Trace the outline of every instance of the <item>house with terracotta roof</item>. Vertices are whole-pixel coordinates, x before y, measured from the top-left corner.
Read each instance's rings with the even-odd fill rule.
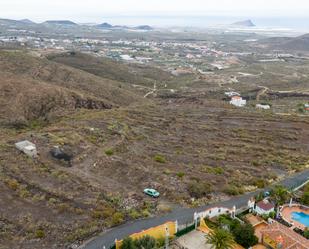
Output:
[[[246,105],[246,100],[239,96],[232,96],[230,101],[230,105],[231,104],[238,107],[242,107]]]
[[[267,199],[263,199],[263,200],[257,203],[256,204],[254,210],[257,214],[261,215],[265,215],[265,214],[267,215],[272,212],[274,212],[275,208],[275,205],[272,203]]]
[[[308,249],[309,247],[309,240],[306,239],[292,230],[292,229],[285,226],[275,221],[272,222],[272,223],[268,225],[265,229],[261,230],[262,238],[262,243],[267,247],[273,249]]]

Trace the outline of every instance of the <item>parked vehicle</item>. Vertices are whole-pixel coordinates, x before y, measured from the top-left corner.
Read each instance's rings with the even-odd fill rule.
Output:
[[[148,195],[155,198],[159,197],[160,193],[154,189],[145,188],[143,192]]]

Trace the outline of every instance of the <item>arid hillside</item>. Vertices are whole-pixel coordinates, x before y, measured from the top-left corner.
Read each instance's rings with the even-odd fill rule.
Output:
[[[155,82],[167,81],[172,79],[172,75],[162,70],[155,68],[139,64],[126,64],[114,61],[110,59],[106,58],[97,58],[89,55],[76,52],[69,52],[67,53],[49,55],[47,58],[53,61],[61,63],[75,68],[80,69],[98,76],[109,79],[113,80],[117,80],[123,82],[127,82],[131,84],[137,84],[144,85],[152,87]]]
[[[71,111],[77,108],[96,109],[109,109],[114,107],[125,106],[144,100],[132,92],[129,86],[123,83],[92,75],[92,74],[52,62],[46,59],[31,56],[23,52],[11,52],[0,51],[0,69],[2,80],[0,87],[1,91],[1,100],[2,107],[0,111],[0,116],[1,122],[11,122],[16,123],[29,121],[38,119],[48,121],[54,115],[59,116],[63,116],[66,111]]]
[[[24,52],[10,52],[0,51],[0,119],[0,249],[18,248],[29,249],[53,248],[61,249],[123,222],[166,212],[177,206],[195,206],[261,188],[289,174],[309,166],[309,123],[307,115],[278,115],[272,112],[258,110],[250,105],[242,109],[231,106],[224,100],[222,91],[214,92],[207,91],[209,85],[203,86],[203,92],[182,88],[181,94],[176,91],[171,96],[143,98],[134,87],[134,83],[108,76],[113,69],[102,69],[102,74],[80,66],[74,68],[51,60],[31,56]],[[14,143],[26,139],[34,143],[40,155],[35,160],[16,150]],[[159,199],[153,199],[144,195],[142,190],[147,187],[157,188],[161,195]],[[51,154],[56,148],[68,159],[61,160]],[[123,74],[129,74],[122,65]],[[155,79],[155,74],[146,77]]]

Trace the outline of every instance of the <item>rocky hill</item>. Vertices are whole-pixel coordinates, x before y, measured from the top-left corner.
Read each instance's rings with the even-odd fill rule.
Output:
[[[49,20],[43,23],[43,24],[58,25],[71,25],[76,26],[77,24],[69,20]]]
[[[109,29],[113,27],[114,26],[110,24],[105,22],[105,23],[100,24],[96,26],[96,27],[104,29]]]
[[[236,22],[232,24],[233,26],[248,27],[255,27],[256,25],[250,20],[246,20],[242,21]]]
[[[55,63],[48,60],[31,56],[23,52],[0,52],[0,70],[2,77],[1,92],[2,94],[1,99],[2,105],[0,118],[4,123],[4,120],[16,123],[29,121],[35,119],[41,119],[46,120],[65,111],[71,111],[77,108],[96,109],[109,109],[114,107],[125,106],[138,101],[140,98],[129,90],[129,87],[120,82],[95,76],[86,72]]]
[[[76,68],[101,77],[109,79],[128,83],[133,84],[140,84],[146,86],[153,87],[153,84],[157,81],[167,81],[173,79],[172,75],[164,71],[157,68],[136,64],[136,65],[120,63],[107,58],[98,58],[85,54],[68,52],[70,53],[65,53],[52,55],[48,56],[48,59],[68,66]]]
[[[301,36],[295,37],[275,37],[266,39],[262,42],[267,45],[273,49],[275,49],[285,51],[304,51],[308,52],[309,50],[309,34],[306,34]]]

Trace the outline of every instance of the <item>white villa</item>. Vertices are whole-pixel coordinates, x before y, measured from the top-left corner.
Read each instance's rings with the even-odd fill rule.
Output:
[[[233,96],[230,101],[230,105],[231,104],[237,107],[242,107],[246,105],[246,100],[239,96]]]
[[[266,214],[266,215],[270,214],[270,213],[275,211],[275,205],[271,203],[268,199],[265,199],[257,203],[256,204],[254,210],[257,214],[262,215]]]

